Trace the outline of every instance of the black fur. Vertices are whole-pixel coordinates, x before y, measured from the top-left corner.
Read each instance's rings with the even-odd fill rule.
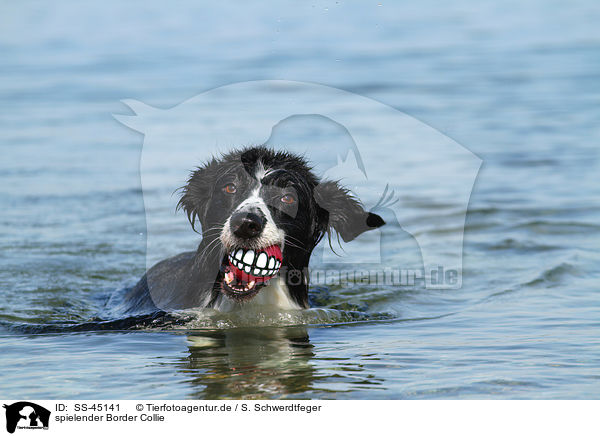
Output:
[[[259,146],[234,151],[215,158],[193,171],[182,191],[178,207],[184,210],[194,230],[201,224],[202,239],[196,252],[184,253],[161,262],[151,268],[129,294],[129,302],[136,310],[146,310],[155,305],[163,309],[176,309],[192,307],[211,307],[220,296],[223,274],[220,269],[227,247],[223,247],[220,237],[222,226],[238,205],[258,188],[277,227],[286,233],[280,275],[285,278],[291,297],[301,307],[308,307],[308,277],[305,277],[311,253],[323,236],[337,232],[346,243],[368,230],[382,226],[384,222],[378,215],[365,211],[358,201],[344,188],[334,181],[319,181],[303,158],[293,154]],[[292,206],[278,200],[288,192],[298,200]],[[237,191],[232,195],[223,194],[223,187],[228,184],[235,184]],[[254,176],[260,168],[269,169],[267,175],[259,182]],[[150,305],[149,292],[153,298]]]

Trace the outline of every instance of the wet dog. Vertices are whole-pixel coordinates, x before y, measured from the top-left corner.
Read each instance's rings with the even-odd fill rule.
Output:
[[[308,267],[311,253],[322,238],[337,233],[346,243],[366,231],[380,227],[385,223],[380,216],[365,210],[358,200],[337,182],[320,180],[314,175],[306,161],[300,156],[259,146],[232,151],[218,159],[214,158],[193,172],[183,189],[178,207],[184,210],[194,231],[200,223],[202,231],[202,239],[196,251],[183,253],[160,262],[149,270],[127,296],[132,310],[153,307],[164,309],[177,309],[197,307],[229,311],[255,305],[272,306],[279,309],[308,308]]]

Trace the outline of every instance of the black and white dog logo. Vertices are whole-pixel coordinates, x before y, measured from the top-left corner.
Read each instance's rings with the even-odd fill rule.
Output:
[[[48,429],[50,416],[51,412],[43,407],[31,402],[22,401],[8,405],[4,405],[6,417],[6,428],[9,433],[14,433],[17,428],[22,429]]]

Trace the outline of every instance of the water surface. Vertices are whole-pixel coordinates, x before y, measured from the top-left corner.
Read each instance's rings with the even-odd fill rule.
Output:
[[[600,392],[600,304],[599,300],[600,194],[599,174],[600,66],[600,6],[589,0],[557,5],[543,1],[508,4],[424,1],[416,5],[328,2],[256,5],[184,4],[166,6],[159,2],[104,2],[93,5],[64,0],[45,10],[38,2],[0,5],[0,177],[0,273],[1,397],[24,399],[243,398],[450,399],[461,398],[526,399],[597,398]],[[316,308],[304,313],[270,314],[254,321],[212,314],[197,316],[159,313],[125,320],[114,303],[122,290],[134,284],[145,271],[146,229],[139,168],[143,136],[117,123],[110,114],[127,112],[119,100],[131,97],[166,109],[209,89],[230,83],[257,79],[287,79],[326,84],[373,98],[411,115],[456,140],[484,160],[471,198],[465,229],[463,287],[457,290],[367,286],[317,288],[312,296]],[[457,231],[446,223],[453,211],[451,198],[438,198],[415,183],[413,191],[396,193],[409,217],[433,237]],[[165,254],[196,243],[181,213],[181,227],[164,235]],[[403,159],[391,152],[371,174],[396,170]]]

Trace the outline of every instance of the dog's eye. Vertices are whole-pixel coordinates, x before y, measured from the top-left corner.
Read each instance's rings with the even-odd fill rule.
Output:
[[[285,194],[287,195],[283,195],[280,200],[284,203],[287,204],[292,204],[296,202],[296,198],[293,195],[289,194]]]
[[[228,194],[234,194],[237,190],[236,186],[233,184],[228,184],[223,187],[223,191]]]

